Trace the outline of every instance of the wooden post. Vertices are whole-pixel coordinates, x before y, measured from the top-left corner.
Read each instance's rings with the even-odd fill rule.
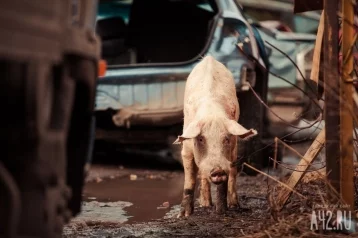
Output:
[[[342,0],[342,48],[342,77],[340,91],[341,102],[340,109],[341,116],[340,117],[341,124],[340,137],[341,165],[341,178],[340,182],[341,192],[341,197],[350,207],[350,209],[354,209],[354,201],[353,156],[353,121],[352,116],[347,108],[353,105],[353,100],[352,96],[353,90],[353,83],[351,74],[353,70],[353,58],[351,49],[353,45],[354,31],[353,25],[354,13],[352,1],[346,0]]]
[[[340,100],[338,96],[340,92],[340,88],[338,68],[338,18],[337,16],[339,0],[324,0],[324,23],[325,27],[324,32],[324,76],[324,86],[325,108],[324,112],[326,133],[326,155],[327,177],[328,180],[334,189],[338,192],[340,192],[340,182],[339,184],[341,170],[340,165]],[[328,187],[328,195],[333,193],[329,191],[331,187]]]

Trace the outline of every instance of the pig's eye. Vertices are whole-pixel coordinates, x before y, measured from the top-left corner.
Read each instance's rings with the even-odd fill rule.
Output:
[[[229,144],[230,140],[230,139],[227,135],[224,139],[224,143]]]
[[[205,140],[203,136],[199,136],[198,135],[197,140],[199,143],[204,143]]]

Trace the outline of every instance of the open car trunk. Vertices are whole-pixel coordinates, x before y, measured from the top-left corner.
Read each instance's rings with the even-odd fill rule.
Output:
[[[131,1],[104,1],[100,3],[100,17],[97,21],[96,30],[102,41],[102,58],[105,59],[110,66],[168,63],[177,63],[190,61],[198,57],[204,52],[210,37],[211,30],[217,10],[214,0],[133,0]]]

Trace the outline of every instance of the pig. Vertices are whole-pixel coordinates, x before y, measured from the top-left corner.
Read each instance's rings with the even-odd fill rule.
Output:
[[[181,154],[184,170],[184,189],[181,207],[178,217],[189,216],[194,212],[194,191],[198,174],[201,182],[199,201],[202,207],[212,207],[211,188],[211,183],[217,185],[216,212],[223,213],[228,207],[234,207],[238,206],[238,200],[236,188],[237,167],[232,165],[237,159],[237,148],[238,136],[242,140],[250,138],[258,134],[255,129],[247,129],[238,123],[239,115],[239,105],[233,75],[224,65],[216,60],[211,56],[206,56],[192,70],[187,79],[184,96],[184,117],[183,132],[172,144],[182,144]]]

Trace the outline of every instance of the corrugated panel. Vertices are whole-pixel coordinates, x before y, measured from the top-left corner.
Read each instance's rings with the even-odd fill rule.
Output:
[[[151,109],[160,109],[162,105],[162,84],[160,83],[150,83],[152,84],[148,84],[148,108]]]
[[[130,107],[137,110],[147,110],[170,109],[178,109],[183,107],[185,85],[186,81],[182,81],[157,83],[122,85],[98,85],[97,90],[96,101],[97,107],[103,109],[109,106],[115,109],[126,107]]]
[[[118,93],[118,101],[122,106],[127,107],[132,107],[138,110],[145,110],[149,109],[153,110],[158,109],[170,109],[183,107],[184,94],[185,86],[185,81],[180,81],[178,82],[152,83],[146,84],[123,85],[115,87],[111,86],[114,88],[119,88]]]
[[[147,84],[137,84],[133,86],[134,88],[133,92],[134,94],[134,105],[136,109],[147,109],[148,107],[148,95]]]
[[[179,107],[183,107],[184,99],[184,94],[186,81],[178,81],[177,83],[176,81],[177,88],[176,86],[177,92],[176,91],[177,98],[177,106]]]
[[[118,88],[118,95],[119,103],[124,106],[132,106],[133,104],[133,86],[131,85],[119,85],[121,86],[117,86],[114,88]]]
[[[177,97],[176,82],[165,82],[167,83],[163,83],[163,89],[162,93],[163,103],[163,108],[175,108],[177,103]]]

